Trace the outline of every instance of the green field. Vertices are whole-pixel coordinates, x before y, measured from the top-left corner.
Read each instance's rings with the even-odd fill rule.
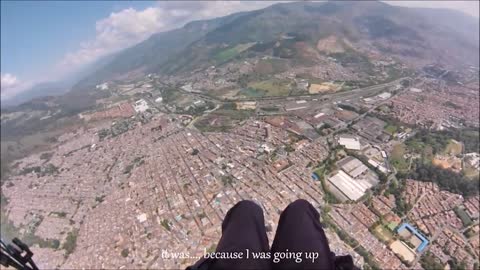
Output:
[[[447,154],[454,155],[458,155],[462,153],[462,148],[463,148],[462,144],[456,141],[452,140],[450,140],[445,148],[445,153]]]
[[[323,178],[325,172],[325,168],[326,167],[322,166],[317,168],[314,170],[314,172],[319,178]]]
[[[466,177],[470,179],[474,179],[479,177],[480,173],[477,169],[470,166],[466,164],[464,168],[463,173]]]
[[[219,62],[224,62],[229,60],[233,58],[240,53],[239,52],[236,48],[237,47],[234,47],[227,49],[220,52],[214,56],[214,59]]]
[[[263,80],[265,81],[250,82],[247,87],[241,90],[238,94],[239,95],[247,97],[253,97],[276,96],[285,96],[289,95],[290,91],[290,82],[287,80]]]
[[[287,60],[283,59],[264,59],[266,60],[261,60],[255,65],[254,70],[257,73],[261,75],[269,75],[283,72],[287,71],[289,67],[288,62]]]
[[[399,145],[395,145],[392,151],[391,156],[391,162],[394,167],[398,170],[400,171],[404,171],[408,169],[408,163],[406,159],[404,157],[405,151],[406,153],[405,145],[403,144],[397,144]]]
[[[248,97],[262,97],[266,95],[266,92],[262,90],[256,89],[249,87],[246,88],[242,89],[238,92],[237,96],[238,95]]]
[[[248,43],[244,44],[240,44],[230,48],[221,51],[214,56],[214,59],[218,62],[222,63],[228,61],[232,59],[242,52],[246,50],[255,44],[256,43]]]
[[[235,127],[242,121],[250,117],[252,113],[251,111],[230,109],[220,109],[202,117],[195,122],[194,125],[196,128],[203,132],[225,132]]]
[[[386,243],[390,243],[394,238],[391,232],[382,225],[381,224],[376,227],[375,227],[373,231],[376,236],[384,242]]]
[[[397,131],[398,127],[397,129],[397,126],[389,124],[384,128],[385,132],[386,132],[391,135],[394,135]]]

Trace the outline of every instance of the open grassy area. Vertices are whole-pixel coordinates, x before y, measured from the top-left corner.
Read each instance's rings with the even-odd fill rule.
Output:
[[[232,48],[227,49],[220,52],[214,56],[214,59],[219,62],[224,62],[229,60],[233,58],[237,55],[239,54],[239,52],[236,47],[232,47]]]
[[[390,231],[381,224],[376,227],[375,227],[373,231],[375,235],[383,241],[383,242],[388,243],[392,242],[394,239],[392,232]]]
[[[391,156],[391,162],[392,164],[397,170],[402,171],[406,171],[408,168],[408,163],[404,156],[406,149],[404,144],[397,144],[399,145],[395,145],[392,151]]]
[[[323,82],[321,83],[311,83],[309,89],[309,93],[312,94],[326,93],[330,92],[334,92],[338,91],[341,87],[341,84],[338,84],[330,82]]]
[[[286,81],[281,81],[267,80],[265,81],[257,82],[250,84],[250,88],[251,87],[255,89],[259,89],[265,91],[267,96],[273,96],[288,95],[289,91],[288,82]]]
[[[232,59],[242,52],[246,50],[256,43],[247,43],[245,44],[240,44],[230,48],[221,51],[214,56],[214,59],[218,62],[222,63],[228,61]]]
[[[397,131],[398,127],[394,125],[389,124],[384,128],[385,132],[386,132],[391,135],[394,135]]]
[[[266,92],[262,90],[258,89],[250,88],[252,87],[246,87],[248,88],[241,89],[239,93],[238,94],[239,96],[252,97],[262,97],[266,95]]]
[[[198,129],[203,132],[225,132],[233,128],[237,125],[242,121],[250,117],[253,111],[247,110],[223,109],[221,109],[204,116],[195,122],[194,126]]]
[[[249,98],[271,96],[288,96],[290,92],[290,81],[286,80],[277,80],[271,79],[273,80],[268,80],[249,82],[247,86],[239,91],[237,95],[242,96]]]
[[[463,173],[466,177],[470,179],[474,179],[479,177],[480,173],[477,169],[472,167],[468,165],[467,164],[464,168]]]
[[[262,59],[255,65],[254,70],[257,73],[263,75],[269,75],[284,72],[288,70],[289,64],[288,66],[288,61],[284,59]]]
[[[217,99],[235,99],[235,97],[240,93],[238,92],[242,90],[238,88],[233,88],[228,87],[230,88],[216,89],[209,89],[204,92],[207,94],[207,95]]]
[[[447,154],[454,155],[458,155],[462,153],[462,149],[463,149],[462,143],[458,142],[454,140],[450,140],[447,145],[445,149],[445,153]]]
[[[322,178],[324,174],[325,170],[325,166],[321,166],[317,168],[314,171],[315,174],[320,178]]]

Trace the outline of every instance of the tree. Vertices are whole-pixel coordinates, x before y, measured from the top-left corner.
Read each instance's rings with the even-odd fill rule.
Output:
[[[66,252],[66,256],[67,256],[72,253],[75,249],[76,247],[76,243],[78,234],[78,230],[74,229],[74,230],[69,232],[67,235],[65,243],[63,244],[63,248],[64,248]]]
[[[444,269],[444,266],[429,252],[428,252],[421,258],[420,263],[423,268],[427,270],[431,270]]]
[[[128,257],[129,253],[129,249],[127,248],[123,249],[121,252],[121,256],[125,258]]]

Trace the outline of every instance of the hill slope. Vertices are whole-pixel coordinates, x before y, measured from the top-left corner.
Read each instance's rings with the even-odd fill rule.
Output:
[[[83,82],[83,86],[110,79],[123,78],[127,75],[154,73],[174,74],[219,63],[214,56],[223,48],[231,48],[236,45],[255,42],[271,48],[284,35],[292,34],[313,49],[319,40],[332,36],[356,45],[356,51],[383,54],[394,57],[413,66],[421,66],[428,63],[440,63],[446,65],[456,65],[463,64],[478,65],[478,23],[475,19],[451,10],[415,9],[391,6],[381,2],[371,1],[343,2],[316,3],[304,2],[277,4],[264,9],[236,14],[212,20],[193,22],[182,28],[163,33],[156,34],[147,40],[117,55],[111,63],[94,75],[87,77]]]

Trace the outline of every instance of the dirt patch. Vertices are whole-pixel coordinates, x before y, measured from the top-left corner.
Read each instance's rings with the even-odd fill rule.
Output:
[[[458,158],[453,156],[448,156],[436,155],[432,160],[432,164],[436,166],[443,168],[441,169],[446,169],[458,172],[462,169],[461,159]]]
[[[317,84],[311,84],[309,88],[309,93],[312,94],[316,94],[328,92],[335,92],[339,90],[341,88],[337,84],[329,82],[323,82],[325,83]]]
[[[318,50],[326,53],[341,53],[345,52],[345,48],[343,42],[339,41],[338,38],[332,35],[326,38],[318,40],[317,45],[318,46],[316,46]]]
[[[397,254],[404,258],[406,261],[411,262],[415,259],[415,252],[408,247],[407,245],[402,242],[398,240],[396,241],[395,241],[390,245],[390,249]]]

